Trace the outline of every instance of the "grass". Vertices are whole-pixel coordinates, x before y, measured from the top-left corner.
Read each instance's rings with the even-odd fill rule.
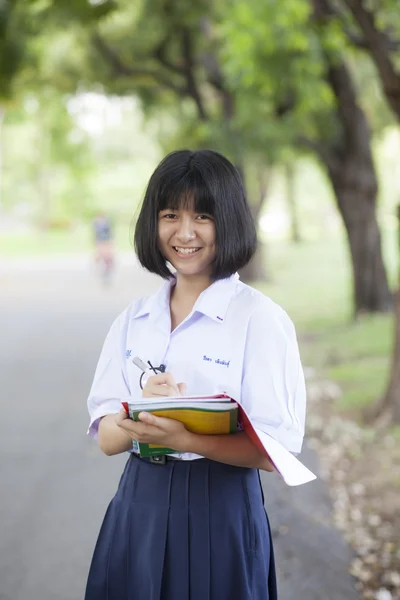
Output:
[[[340,238],[315,242],[305,242],[297,246],[280,243],[272,244],[268,251],[271,274],[270,282],[257,285],[261,290],[284,308],[296,324],[303,364],[308,367],[316,368],[321,375],[337,383],[343,391],[343,395],[334,408],[358,418],[362,409],[372,403],[384,393],[389,373],[394,318],[390,315],[366,315],[354,321],[352,312],[352,297],[351,274],[345,241]],[[392,270],[390,274],[394,280],[395,259],[392,255],[387,262]]]
[[[4,234],[0,235],[0,255],[4,258],[31,256],[54,255],[77,253],[89,250],[90,246],[89,240],[89,236],[82,232],[78,232],[73,234],[66,232],[51,231],[49,232],[30,232],[17,235],[13,234]]]
[[[389,366],[387,357],[377,357],[371,356],[366,359],[362,360],[356,357],[350,359],[349,362],[341,363],[333,367],[327,368],[327,374],[330,379],[337,382],[344,390],[345,394],[338,403],[338,409],[362,409],[374,402],[384,392],[384,385],[389,375]]]
[[[89,224],[86,228],[82,228],[75,231],[58,230],[42,231],[31,231],[18,234],[12,234],[0,233],[0,257],[5,258],[32,256],[57,255],[74,254],[91,251],[93,247],[92,234]],[[116,231],[116,236],[118,247],[122,250],[130,250],[129,234],[128,227],[118,227]]]

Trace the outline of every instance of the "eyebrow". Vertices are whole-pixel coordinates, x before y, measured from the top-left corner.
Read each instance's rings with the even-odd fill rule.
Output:
[[[194,209],[182,208],[171,208],[165,207],[167,208],[160,209],[159,212],[181,212],[179,211],[187,212],[191,212],[194,214],[211,214],[206,211],[200,211]]]

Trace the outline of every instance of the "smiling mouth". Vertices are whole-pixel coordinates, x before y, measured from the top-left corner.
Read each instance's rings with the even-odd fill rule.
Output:
[[[198,252],[201,248],[193,248],[177,247],[173,247],[173,248],[177,254],[183,255],[187,256],[192,255]]]

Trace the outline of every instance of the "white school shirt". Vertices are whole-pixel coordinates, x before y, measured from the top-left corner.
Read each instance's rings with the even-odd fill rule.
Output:
[[[114,322],[106,338],[97,367],[88,400],[90,419],[88,434],[96,439],[101,416],[120,412],[122,400],[141,401],[142,393],[139,383],[141,372],[131,359],[138,356],[146,363],[149,359],[153,366],[166,365],[166,370],[172,373],[176,381],[187,383],[187,395],[211,395],[225,392],[242,405],[250,418],[254,427],[271,436],[293,453],[300,452],[304,434],[306,399],[304,378],[293,323],[283,309],[257,290],[241,282],[236,274],[228,278],[216,281],[200,294],[191,312],[177,328],[171,332],[170,301],[171,287],[177,282],[173,277],[164,283],[155,294],[133,301]],[[200,458],[197,454],[186,453],[175,456],[185,460]]]

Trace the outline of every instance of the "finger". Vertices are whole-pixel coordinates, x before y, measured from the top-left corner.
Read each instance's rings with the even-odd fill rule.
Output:
[[[130,429],[132,421],[129,419],[123,419],[119,416],[121,415],[117,415],[116,421],[116,425],[120,428],[125,430],[126,431],[131,431],[131,429]]]
[[[131,431],[133,426],[134,427],[137,422],[133,421],[125,411],[121,410],[116,416],[115,422],[122,429]]]
[[[124,421],[118,426],[122,429],[137,439],[141,436],[150,432],[154,432],[155,428],[148,424],[140,422],[128,421]]]
[[[122,408],[116,416],[116,420],[117,424],[120,424],[121,422],[126,420],[129,419],[129,415],[128,414],[124,408]]]
[[[153,383],[159,385],[165,384],[168,385],[176,385],[175,379],[171,373],[167,371],[168,372],[161,373],[154,375],[150,375],[148,378],[147,382],[149,383]]]
[[[139,417],[140,421],[147,424],[150,432],[150,428],[154,429],[155,428],[159,430],[170,431],[171,427],[175,427],[177,421],[173,419],[159,416],[150,413],[144,412],[140,412]]]
[[[181,382],[183,383],[178,383],[177,386],[181,395],[185,395],[187,392],[187,387],[186,383]]]
[[[141,422],[159,428],[169,427],[168,426],[173,419],[162,417],[144,411],[139,413],[138,417]]]
[[[147,381],[145,387],[149,387],[155,385],[159,386],[161,385],[165,385],[175,389],[177,393],[179,391],[177,385],[173,376],[170,372],[161,373],[156,375],[150,376]]]
[[[143,388],[142,397],[153,397],[157,396],[162,397],[176,396],[178,390],[169,386],[163,385],[155,385],[157,386],[147,387]]]
[[[139,420],[143,423],[156,425],[157,418],[156,416],[146,412],[140,412],[138,416]]]

